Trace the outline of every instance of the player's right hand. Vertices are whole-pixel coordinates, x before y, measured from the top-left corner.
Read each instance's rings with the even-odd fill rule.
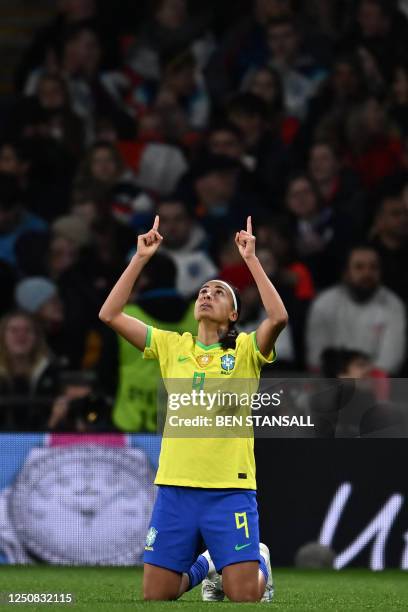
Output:
[[[144,234],[138,236],[136,256],[140,257],[144,259],[149,258],[154,254],[162,242],[163,238],[158,231],[159,223],[159,216],[156,214],[152,229],[148,233]]]

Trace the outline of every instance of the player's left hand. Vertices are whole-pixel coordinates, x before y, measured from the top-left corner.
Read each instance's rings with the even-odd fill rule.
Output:
[[[247,229],[236,233],[235,242],[241,255],[245,260],[255,256],[255,243],[256,239],[252,232],[252,225],[251,216],[247,216]]]

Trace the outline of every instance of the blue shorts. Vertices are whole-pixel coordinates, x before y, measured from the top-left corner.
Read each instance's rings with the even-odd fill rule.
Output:
[[[245,561],[260,561],[259,544],[259,522],[256,495],[256,491],[241,489],[206,489],[164,485],[160,485],[147,536],[144,555],[144,562],[182,573],[188,571],[195,560],[203,540],[218,571],[228,565]]]

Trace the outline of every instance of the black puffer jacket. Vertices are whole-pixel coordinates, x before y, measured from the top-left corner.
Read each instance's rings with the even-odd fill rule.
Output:
[[[57,394],[60,370],[57,364],[48,357],[44,357],[39,362],[32,373],[30,378],[21,376],[8,377],[0,375],[0,431],[44,431],[47,427],[47,423],[52,404]]]

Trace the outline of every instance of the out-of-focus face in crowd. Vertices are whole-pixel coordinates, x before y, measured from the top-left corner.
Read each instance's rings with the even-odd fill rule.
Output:
[[[372,296],[379,286],[381,281],[381,273],[379,257],[374,249],[366,248],[356,248],[350,253],[345,275],[345,281],[354,297],[358,301],[366,301]]]
[[[164,246],[176,249],[182,247],[188,241],[192,224],[192,220],[182,203],[175,201],[169,201],[160,203],[157,211],[160,217],[160,225],[161,231],[164,237]]]
[[[290,65],[296,57],[299,47],[299,38],[294,26],[290,21],[268,25],[267,34],[267,38],[268,46],[272,54],[273,60],[280,65]]]
[[[37,91],[37,98],[42,108],[49,110],[55,110],[63,108],[67,102],[67,94],[63,83],[60,78],[51,76],[46,76],[40,79]]]
[[[62,326],[64,319],[64,310],[62,302],[59,296],[55,294],[40,307],[36,314],[44,329],[48,332],[58,331]]]
[[[373,98],[369,98],[363,105],[362,114],[362,119],[365,129],[370,133],[378,133],[382,131],[384,127],[385,121],[385,113],[384,109],[377,99]]]
[[[4,331],[4,346],[7,354],[12,358],[18,358],[25,357],[31,354],[35,347],[36,335],[34,325],[31,319],[27,316],[18,314],[9,318]]]
[[[188,17],[186,0],[159,0],[157,3],[157,9],[155,13],[156,21],[163,27],[169,29],[179,29],[184,23]]]
[[[311,148],[309,162],[309,170],[312,177],[317,183],[333,180],[337,175],[339,170],[339,164],[336,156],[332,148],[327,144],[316,144]]]
[[[389,20],[388,16],[384,14],[380,2],[373,0],[361,0],[358,8],[357,19],[364,37],[370,38],[384,35],[388,31],[389,25]]]
[[[67,41],[64,48],[64,65],[67,71],[71,74],[92,75],[98,70],[100,64],[102,52],[100,42],[95,32],[88,28],[83,28],[74,36]]]
[[[79,252],[78,247],[74,242],[62,236],[55,236],[50,243],[49,254],[49,266],[50,276],[55,279],[58,279],[63,273],[74,265],[77,261]]]
[[[402,105],[408,105],[408,67],[399,66],[395,68],[394,77],[392,85],[392,90],[395,102]]]
[[[212,154],[219,155],[224,155],[233,159],[239,160],[243,154],[243,148],[240,140],[238,134],[230,130],[221,128],[218,130],[213,130],[209,136],[208,145],[209,150]]]
[[[91,16],[95,13],[95,0],[58,0],[58,11],[63,14],[69,19],[77,20],[84,19]]]
[[[370,361],[367,357],[361,356],[356,356],[352,359],[351,359],[344,371],[339,373],[337,377],[342,378],[363,379],[368,378],[373,367],[372,363]]]
[[[110,182],[115,180],[118,176],[119,170],[115,156],[109,146],[99,146],[94,149],[92,154],[90,168],[92,177],[103,182]]]
[[[249,90],[253,94],[264,100],[268,104],[273,104],[278,94],[278,90],[276,80],[273,74],[269,69],[263,68],[257,70],[253,77]]]
[[[334,65],[331,78],[333,90],[336,97],[342,99],[347,99],[355,97],[359,90],[359,76],[356,68],[352,63],[345,60],[338,60]]]
[[[386,239],[388,237],[394,240],[400,241],[408,237],[408,210],[405,206],[402,198],[392,197],[387,197],[382,203],[379,211],[377,214],[375,226],[378,234]]]
[[[80,198],[72,204],[71,210],[72,214],[81,218],[86,225],[91,226],[95,222],[98,217],[98,208],[96,202],[92,200],[92,198],[84,198]]]
[[[255,13],[258,23],[266,24],[270,19],[283,16],[289,15],[292,11],[291,0],[255,0],[254,5]]]
[[[215,170],[199,178],[196,182],[196,188],[202,203],[209,205],[218,204],[226,204],[231,200],[235,193],[237,181],[237,171],[233,170],[225,170],[219,171]]]
[[[276,274],[278,267],[278,263],[276,258],[271,248],[265,247],[257,250],[257,255],[260,262],[265,272],[270,279]]]
[[[263,135],[265,123],[263,119],[260,115],[254,113],[242,112],[238,110],[235,110],[230,113],[229,120],[233,123],[240,129],[243,135],[243,139],[246,147],[250,148],[257,145]]]
[[[292,180],[289,185],[287,192],[287,207],[298,219],[306,219],[315,215],[318,210],[318,205],[317,196],[312,184],[306,177],[299,177]]]
[[[10,143],[4,143],[0,148],[0,172],[14,175],[20,177],[25,173],[28,168],[28,164],[21,159],[16,148]]]
[[[195,88],[195,79],[194,74],[195,66],[194,62],[186,61],[181,64],[172,66],[170,63],[165,69],[163,78],[166,86],[171,88],[172,92],[178,97],[187,97],[192,94]]]

